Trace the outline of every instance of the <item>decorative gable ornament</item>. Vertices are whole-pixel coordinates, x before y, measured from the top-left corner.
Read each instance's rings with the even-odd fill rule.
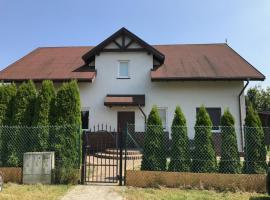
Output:
[[[89,63],[93,61],[95,59],[95,55],[99,55],[100,52],[146,52],[153,55],[154,60],[156,60],[160,65],[164,63],[165,57],[162,53],[152,46],[144,41],[140,38],[123,27],[112,35],[96,46],[88,52],[82,56],[82,59],[86,62],[84,63]]]

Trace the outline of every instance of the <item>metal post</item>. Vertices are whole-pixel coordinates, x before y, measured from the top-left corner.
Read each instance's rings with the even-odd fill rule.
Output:
[[[119,176],[119,185],[121,186],[123,185],[122,181],[123,181],[122,171],[123,167],[122,158],[123,160],[123,134],[121,130],[120,130],[119,134],[120,134],[119,142],[120,154],[120,164],[119,169],[120,167],[119,171],[120,169]]]
[[[81,184],[85,184],[85,149],[86,151],[85,146],[86,136],[86,132],[84,131],[82,135],[82,141],[83,139],[82,146],[82,158],[81,173]]]
[[[125,153],[124,160],[125,158],[124,163],[124,185],[126,185],[126,175],[127,161],[127,142],[128,128],[129,124],[127,124],[125,128],[124,135],[124,143]]]

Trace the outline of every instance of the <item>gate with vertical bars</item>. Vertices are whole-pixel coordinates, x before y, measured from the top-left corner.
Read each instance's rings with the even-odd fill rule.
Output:
[[[102,124],[100,125],[94,126],[92,130],[83,133],[82,160],[82,182],[85,183],[118,183],[118,181],[121,186],[122,180],[122,147],[120,133],[119,133],[107,125]]]

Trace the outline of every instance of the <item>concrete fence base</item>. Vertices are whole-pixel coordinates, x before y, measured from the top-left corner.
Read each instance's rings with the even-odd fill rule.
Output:
[[[224,190],[237,191],[255,192],[264,193],[266,192],[266,175],[260,174],[229,174],[207,173],[193,173],[171,172],[145,171],[134,171],[128,170],[126,174],[126,186],[145,187],[152,187],[161,186],[172,187],[189,188],[210,189],[214,189],[224,191]]]
[[[4,178],[4,182],[8,182],[21,183],[22,181],[22,168],[18,167],[0,167],[0,172],[2,172]]]

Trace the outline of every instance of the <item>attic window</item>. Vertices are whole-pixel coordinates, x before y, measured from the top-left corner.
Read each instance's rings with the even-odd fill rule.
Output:
[[[129,65],[128,61],[119,61],[118,77],[120,79],[125,79],[129,78]]]

